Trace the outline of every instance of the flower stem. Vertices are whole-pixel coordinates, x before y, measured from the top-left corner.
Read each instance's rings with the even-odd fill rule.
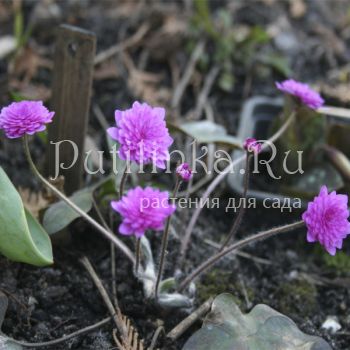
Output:
[[[244,205],[241,206],[239,210],[238,214],[235,220],[234,221],[230,231],[226,239],[220,248],[219,251],[221,251],[225,248],[235,235],[237,233],[245,212],[245,203],[247,196],[247,192],[249,184],[250,172],[250,166],[249,166],[252,155],[251,153],[247,152],[246,163],[245,167],[244,188],[243,192],[242,197],[244,200]]]
[[[281,233],[285,233],[290,231],[296,229],[300,228],[304,226],[304,221],[301,220],[294,223],[283,226],[277,227],[264,231],[241,240],[224,249],[224,250],[217,253],[204,262],[198,267],[188,276],[181,282],[178,288],[178,292],[182,291],[196,278],[220,260],[221,258],[234,251],[242,248],[252,243],[264,240],[270,237]]]
[[[128,171],[127,173],[128,167],[128,165],[126,165],[121,179],[119,190],[119,200],[123,195],[124,191],[124,187],[126,180],[128,176]]]
[[[186,253],[189,246],[190,241],[193,230],[194,227],[204,206],[198,206],[195,210],[185,231],[184,237],[181,242],[181,246],[178,260],[180,263],[180,267],[185,260]],[[215,189],[223,180],[229,173],[231,173],[235,166],[245,159],[246,155],[243,155],[232,162],[224,169],[220,173],[211,183],[206,190],[201,198],[204,202]],[[288,128],[294,119],[296,114],[293,110],[289,117],[276,133],[267,140],[272,143],[279,139]],[[262,147],[263,150],[267,147],[266,143]]]
[[[27,136],[25,134],[24,139],[24,151],[32,171],[40,180],[43,184],[53,192],[56,196],[67,204],[83,218],[95,228],[106,238],[112,242],[119,250],[123,252],[128,259],[135,265],[135,258],[133,254],[129,248],[121,241],[91,217],[87,214],[67,197],[60,191],[42,176],[36,167],[32,159],[29,148]]]
[[[136,256],[135,267],[135,276],[138,277],[139,269],[141,254],[141,238],[136,238],[135,251]]]
[[[171,219],[171,215],[167,218],[165,229],[162,237],[160,258],[159,267],[157,278],[155,286],[155,300],[159,299],[158,298],[159,287],[163,273],[165,262],[166,253],[167,249],[169,233],[170,223]],[[174,199],[176,198],[179,188],[182,182],[178,176],[177,177],[177,178],[175,186],[172,197]]]

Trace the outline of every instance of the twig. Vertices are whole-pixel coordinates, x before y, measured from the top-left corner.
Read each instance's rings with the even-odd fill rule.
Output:
[[[190,315],[182,321],[174,328],[167,334],[167,338],[169,338],[173,341],[177,340],[188,328],[192,326],[195,322],[209,311],[211,307],[213,300],[212,296],[203,304]]]
[[[17,297],[7,290],[3,288],[0,288],[0,291],[7,295],[7,296],[11,298],[20,306],[25,310],[28,311],[28,307],[17,298]]]
[[[111,267],[112,283],[112,288],[113,302],[116,308],[118,306],[117,290],[116,285],[116,276],[115,251],[115,247],[113,243],[111,241],[110,248]],[[102,128],[106,130],[109,126],[105,117],[99,105],[97,104],[93,104],[93,111],[96,117]],[[110,230],[110,228],[107,224],[102,215],[99,215],[101,221],[106,229]],[[95,210],[99,211],[95,202],[94,207],[95,205]],[[110,225],[112,221],[110,216],[110,218]],[[113,231],[110,232],[113,233]],[[124,173],[123,176],[124,178]]]
[[[115,247],[111,242],[110,246],[111,250],[110,249],[111,257],[111,266],[112,284],[112,288],[113,302],[115,307],[118,307],[117,287],[116,284],[116,260]],[[110,210],[109,212],[110,226],[112,229],[113,231],[113,224],[112,213]]]
[[[116,259],[115,252],[115,248],[113,244],[110,244],[110,248],[111,264],[112,285],[112,287],[113,303],[115,307],[118,307],[117,288],[116,287],[116,270],[115,257]]]
[[[97,120],[102,128],[102,129],[107,130],[109,127],[109,125],[105,116],[100,107],[97,103],[94,103],[92,106],[93,111],[97,119]]]
[[[102,298],[117,327],[119,331],[126,340],[127,338],[128,332],[121,318],[121,313],[119,307],[115,308],[112,302],[109,297],[107,292],[102,283],[102,282],[95,271],[88,258],[84,256],[80,260],[80,261],[86,269],[90,275]]]
[[[140,26],[137,32],[135,33],[130,37],[124,41],[115,45],[112,46],[108,49],[96,55],[94,62],[95,66],[110,58],[120,52],[135,45],[143,39],[143,38],[147,33],[150,28],[149,24],[145,23],[144,24]]]
[[[156,330],[152,338],[152,340],[150,345],[148,349],[146,350],[154,350],[154,348],[156,345],[158,339],[161,333],[161,332],[165,332],[164,328],[163,326],[159,326]]]
[[[64,336],[60,338],[45,342],[31,343],[23,341],[15,340],[10,338],[11,342],[13,342],[22,346],[27,347],[44,347],[54,345],[61,343],[85,333],[92,331],[108,323],[112,320],[112,317],[107,317],[97,323],[94,324],[81,329],[68,335]]]
[[[249,310],[252,306],[252,304],[250,300],[249,299],[248,293],[246,288],[245,285],[243,278],[239,275],[239,279],[242,291],[242,293],[244,297],[246,304],[246,306]]]
[[[197,102],[194,113],[193,112],[192,118],[196,120],[199,119],[207,101],[209,95],[212,87],[220,71],[220,67],[218,65],[214,65],[211,69],[206,77],[204,82],[203,87],[198,97]]]
[[[141,257],[141,240],[140,238],[136,238],[135,243],[135,250],[136,260],[134,270],[135,268],[135,276],[138,277],[139,275],[139,269]]]
[[[110,245],[111,253],[111,266],[112,282],[112,286],[113,302],[115,307],[118,307],[118,302],[116,288],[115,278],[116,274],[115,261],[115,247],[113,243],[111,241]],[[113,232],[108,225],[103,216],[100,210],[97,205],[97,204],[95,199],[93,195],[92,201],[94,209],[98,215],[99,219],[105,228],[112,233],[114,233]]]
[[[192,233],[195,225],[204,206],[198,206],[195,210],[187,227],[185,233],[184,237],[181,243],[181,247],[178,261],[181,263],[183,261],[186,254]],[[234,161],[230,164],[214,179],[205,192],[202,197],[202,200],[205,201],[226,176],[234,169],[234,167],[244,160],[245,160],[246,156],[245,154]],[[293,111],[287,120],[283,125],[268,141],[273,142],[279,138],[287,129],[290,124],[294,118],[295,112]],[[263,144],[262,149],[266,148],[268,144]]]
[[[171,103],[171,108],[176,109],[179,105],[184,92],[189,82],[195,68],[197,62],[201,56],[205,46],[205,44],[204,39],[197,44],[197,45],[193,52],[187,65],[184,73],[181,79],[174,92]]]
[[[116,332],[115,328],[112,333],[113,334],[113,338],[118,347],[119,350],[144,350],[144,343],[143,339],[139,339],[139,335],[137,331],[132,325],[130,321],[126,316],[122,315],[121,314],[121,318],[127,330],[127,337],[126,337],[119,339]]]

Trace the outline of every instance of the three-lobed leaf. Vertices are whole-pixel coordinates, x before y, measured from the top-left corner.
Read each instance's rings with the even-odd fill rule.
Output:
[[[210,350],[214,349],[227,350],[319,350],[331,350],[331,347],[322,338],[308,335],[300,331],[294,322],[290,319],[266,305],[262,304],[256,306],[247,314],[243,314],[235,302],[233,296],[229,294],[221,294],[214,299],[211,312],[207,315],[202,328],[198,331],[187,341],[182,350]]]

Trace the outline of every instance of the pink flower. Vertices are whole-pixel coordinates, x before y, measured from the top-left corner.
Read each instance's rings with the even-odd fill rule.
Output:
[[[262,148],[262,145],[254,138],[248,138],[244,141],[243,146],[243,148],[247,150],[248,152],[252,152],[256,154],[260,153]]]
[[[308,204],[307,210],[303,213],[302,218],[306,224],[307,228],[307,242],[314,242],[319,241],[331,255],[335,255],[336,251],[336,248],[341,249],[342,247],[342,242],[350,232],[350,224],[348,221],[349,214],[348,207],[348,196],[338,194],[334,191],[329,194],[326,186],[322,186],[319,195],[315,197],[313,201]]]
[[[142,189],[141,187],[137,187],[131,190],[118,201],[112,201],[111,204],[112,208],[122,216],[123,220],[119,228],[119,233],[123,235],[134,235],[139,238],[145,234],[145,231],[149,229],[159,231],[163,229],[166,218],[172,214],[176,209],[175,205],[169,203],[169,196],[168,192],[161,192],[160,190],[149,187]]]
[[[189,181],[193,176],[191,168],[190,168],[188,163],[183,163],[176,168],[176,172],[179,177],[184,181]]]
[[[296,81],[292,79],[289,79],[282,82],[275,82],[277,88],[285,93],[292,95],[299,99],[305,105],[312,109],[317,109],[323,105],[325,100],[321,97],[319,93],[313,90],[306,84]]]
[[[0,117],[0,129],[3,129],[8,138],[18,138],[23,136],[26,134],[32,135],[37,132],[43,131],[46,127],[45,124],[51,122],[55,112],[51,112],[44,106],[42,101],[22,101],[20,102],[12,102],[9,106],[1,108]]]
[[[165,116],[165,109],[158,107],[152,107],[145,103],[134,102],[131,109],[123,111],[115,110],[116,127],[112,127],[107,130],[108,134],[120,143],[119,154],[120,158],[124,160],[130,160],[140,164],[154,163],[159,168],[164,169],[166,161],[170,158],[168,149],[173,142],[173,140],[169,133],[164,120]]]

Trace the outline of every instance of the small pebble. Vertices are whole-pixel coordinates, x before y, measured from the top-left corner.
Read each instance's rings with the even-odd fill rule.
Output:
[[[321,327],[322,328],[328,331],[333,334],[340,330],[341,328],[341,326],[336,316],[328,316],[326,320],[324,322]]]

